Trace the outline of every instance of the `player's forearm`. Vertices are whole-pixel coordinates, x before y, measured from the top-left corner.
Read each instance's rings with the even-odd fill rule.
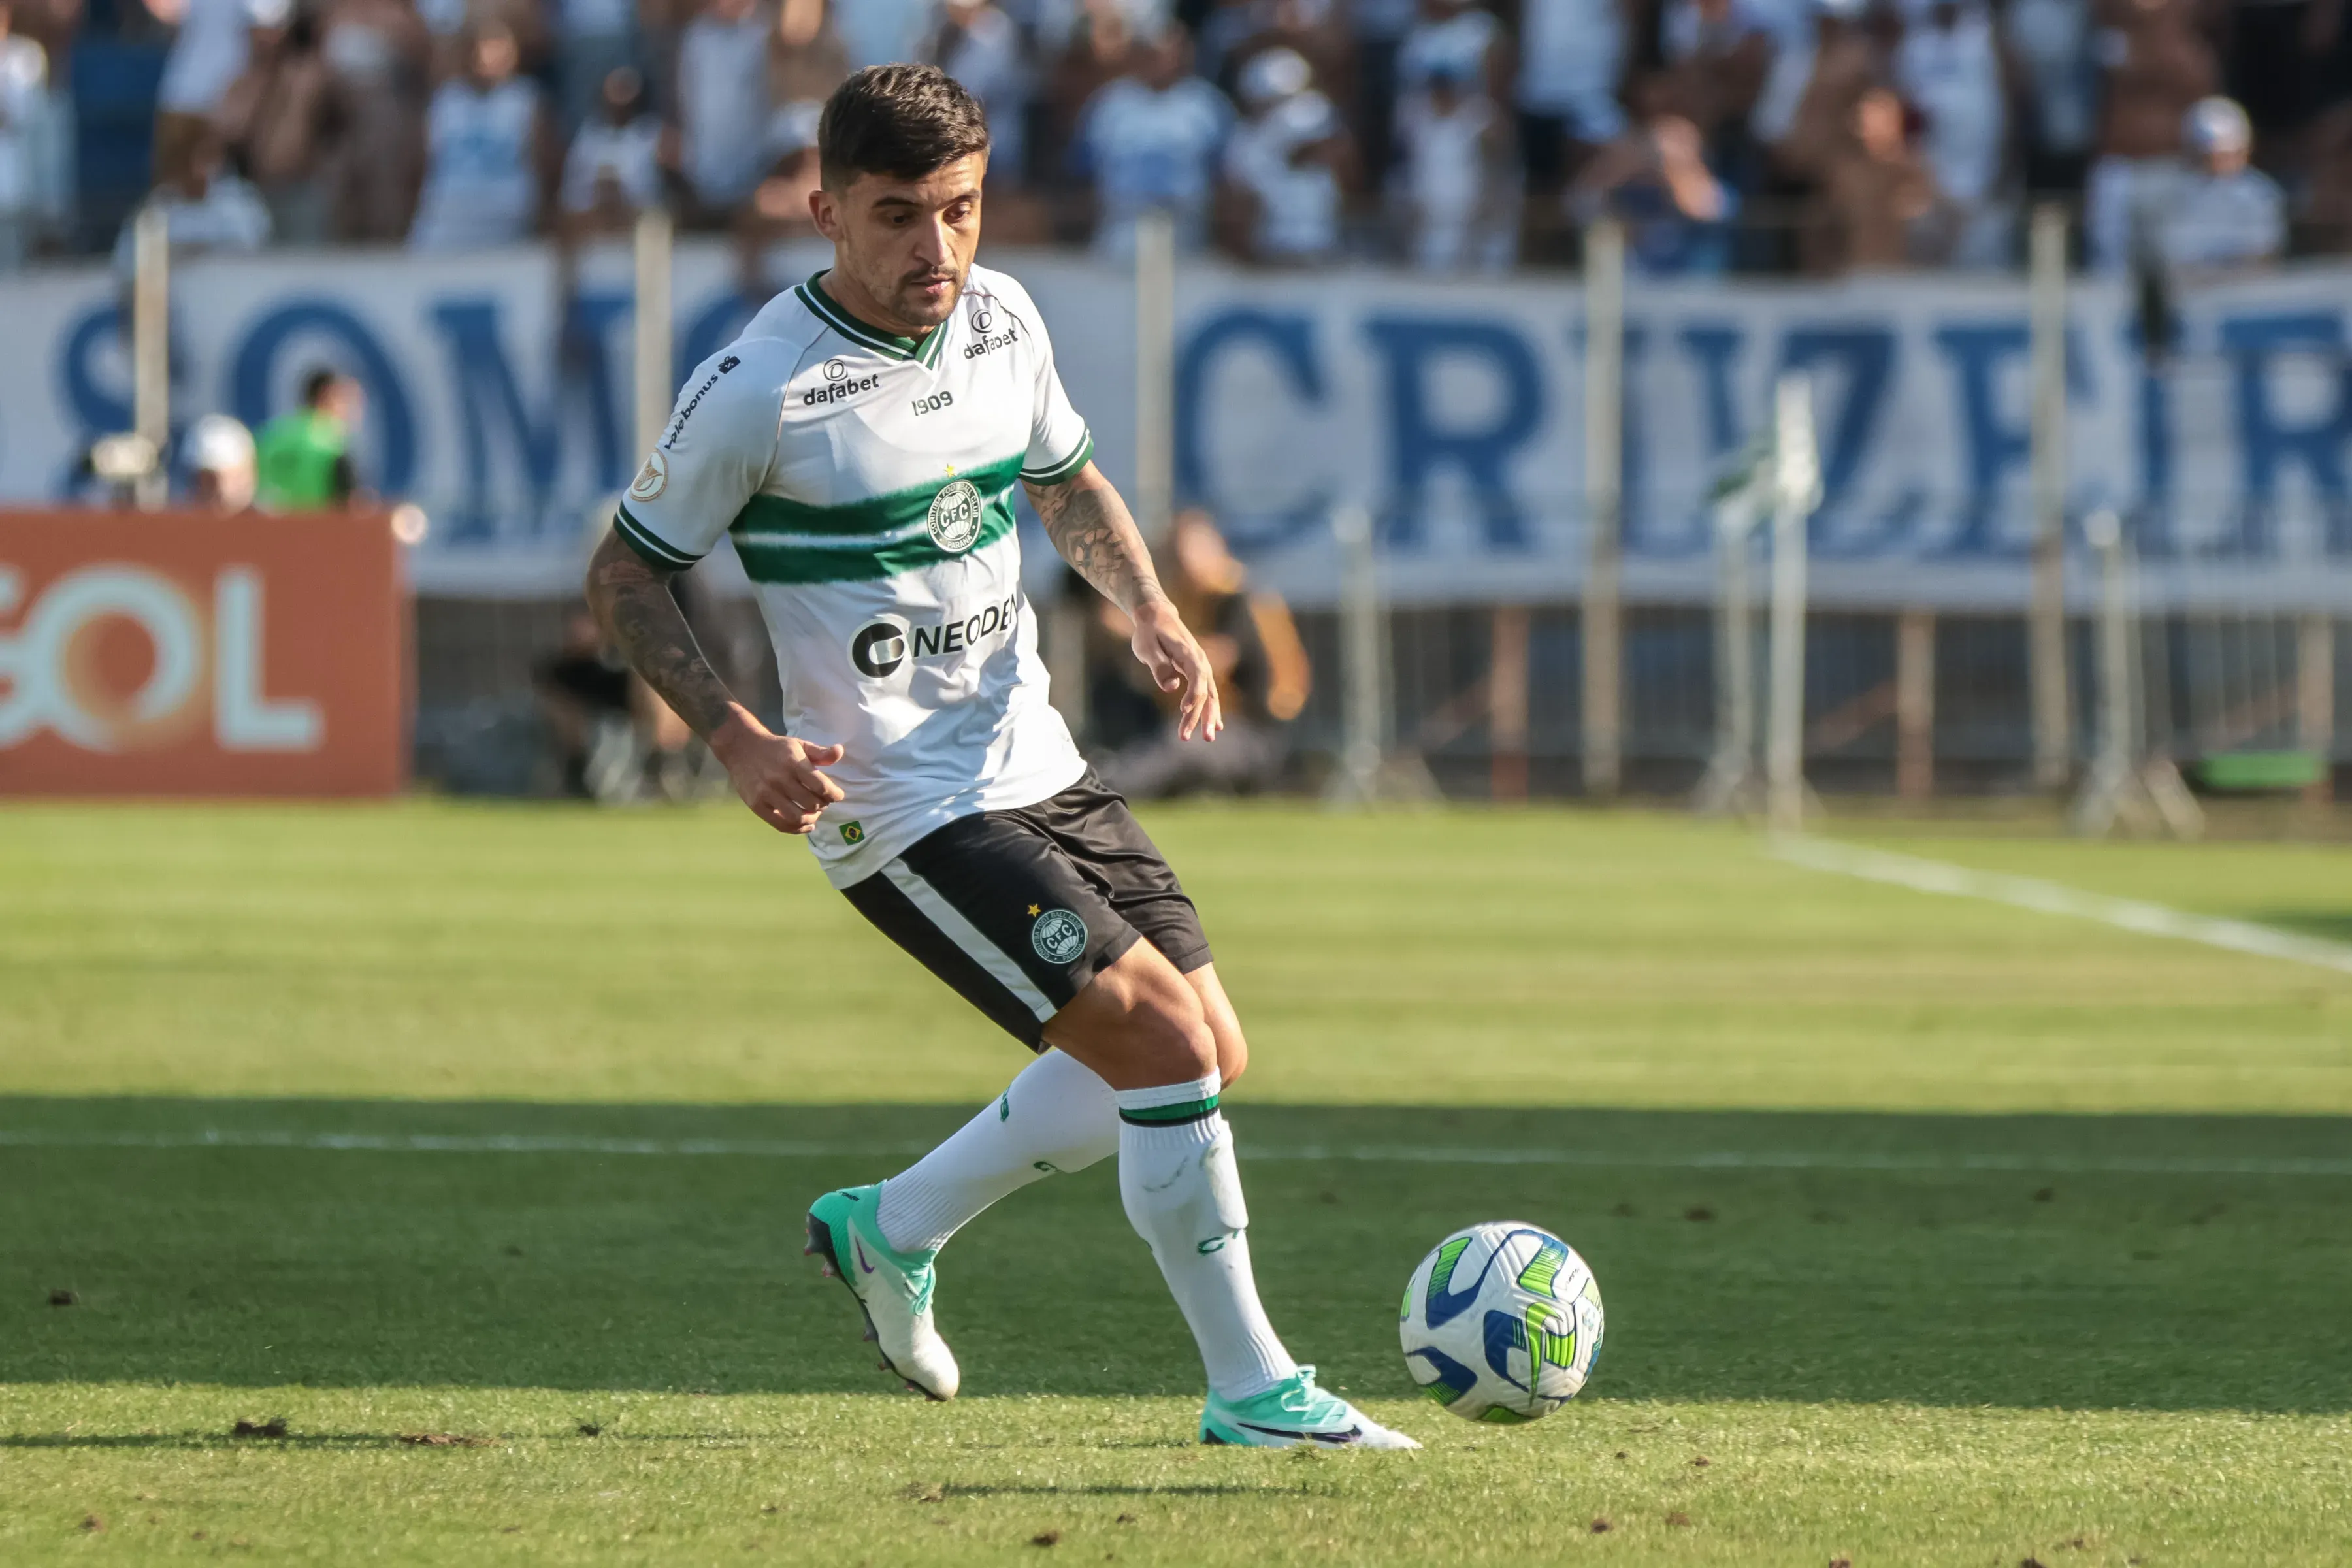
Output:
[[[667,580],[614,533],[608,533],[592,560],[585,585],[586,600],[606,634],[633,668],[677,715],[706,741],[732,718],[746,712],[702,655],[692,632],[669,591]]]
[[[1110,482],[1091,463],[1077,477],[1057,486],[1028,488],[1046,533],[1063,558],[1102,595],[1131,616],[1145,605],[1166,600],[1141,534],[1125,503]]]

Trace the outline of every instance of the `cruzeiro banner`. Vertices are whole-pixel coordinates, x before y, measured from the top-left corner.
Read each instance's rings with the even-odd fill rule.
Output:
[[[1263,576],[1311,605],[1334,592],[1329,511],[1342,502],[1372,509],[1391,590],[1401,600],[1538,602],[1574,595],[1583,565],[1583,307],[1572,276],[1443,282],[1379,270],[1267,274],[1189,264],[1179,285],[1175,453],[1179,489],[1217,511]],[[1832,283],[1632,283],[1627,308],[1623,469],[1625,583],[1634,598],[1697,601],[1709,592],[1712,483],[1763,421],[1776,376],[1795,368],[1813,377],[1824,497],[1812,528],[1816,599],[1832,604],[2013,610],[2024,599],[2030,399],[2027,303],[2021,278],[1894,276]],[[221,408],[254,424],[290,405],[304,372],[331,363],[357,374],[369,395],[359,466],[372,489],[424,505],[434,525],[411,570],[422,591],[496,595],[564,593],[639,458],[629,432],[631,293],[625,251],[586,257],[567,302],[552,255],[534,248],[455,258],[312,253],[188,262],[173,279],[174,420]],[[2067,433],[2069,518],[2113,506],[2134,520],[2150,600],[2248,608],[2352,607],[2352,268],[2314,268],[2205,286],[2183,293],[2172,354],[2154,367],[2138,347],[2138,302],[2124,284],[2078,279],[2070,300]],[[94,437],[129,426],[131,390],[120,285],[101,270],[29,274],[0,284],[0,350],[18,370],[0,386],[0,498],[49,501],[76,492],[78,458]],[[1024,278],[1044,310],[1071,394],[1096,427],[1101,462],[1124,481],[1135,454],[1134,299],[1129,276],[1078,257],[1005,252],[990,259]],[[677,253],[677,379],[734,336],[752,312],[724,246],[688,242]],[[824,251],[796,246],[769,258],[779,288],[824,265]]]

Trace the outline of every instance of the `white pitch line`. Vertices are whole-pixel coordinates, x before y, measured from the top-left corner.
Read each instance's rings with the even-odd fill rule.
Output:
[[[1933,894],[1986,900],[2042,913],[2093,921],[2127,931],[2352,974],[2352,945],[2298,935],[2248,921],[2193,914],[2158,904],[2092,893],[2038,879],[1975,869],[1945,862],[1811,837],[1792,837],[1774,839],[1770,853],[1790,864]]]
[[[1947,1159],[1895,1154],[1720,1150],[1662,1155],[1601,1150],[1405,1146],[1252,1146],[1245,1152],[1252,1163],[1503,1165],[1707,1171],[1739,1170],[1906,1173],[2015,1173],[2352,1177],[2352,1159],[2284,1158],[2108,1157],[2032,1153],[1962,1155]],[[580,1154],[636,1157],[895,1158],[925,1152],[921,1142],[841,1144],[779,1141],[618,1139],[521,1135],[383,1134],[208,1129],[177,1132],[62,1131],[0,1129],[0,1148],[173,1150],[251,1149],[307,1152],[474,1154]]]

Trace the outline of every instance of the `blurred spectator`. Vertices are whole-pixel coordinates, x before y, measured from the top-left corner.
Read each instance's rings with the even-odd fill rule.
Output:
[[[1212,20],[1227,14],[1238,18],[1242,29],[1226,62],[1238,80],[1237,71],[1254,55],[1266,48],[1287,47],[1307,58],[1318,88],[1337,104],[1351,103],[1356,88],[1355,43],[1340,0],[1244,0],[1224,11],[1212,12]],[[1215,74],[1204,55],[1201,67],[1204,73]]]
[[[1163,39],[1165,28],[1156,26],[1139,35],[1118,0],[1085,0],[1051,70],[1046,102],[1048,132],[1058,145],[1074,145],[1080,119],[1104,86],[1130,72],[1141,49]]]
[[[229,416],[215,413],[201,416],[188,430],[183,441],[189,476],[189,501],[197,508],[228,513],[241,512],[252,506],[257,491],[257,446],[251,432],[241,423]]]
[[[1517,195],[1510,128],[1483,83],[1441,69],[1428,77],[1423,90],[1402,107],[1397,125],[1402,150],[1401,184],[1408,216],[1408,248],[1413,266],[1423,270],[1503,269],[1511,263],[1517,238]]]
[[[757,306],[778,289],[767,272],[767,252],[773,244],[814,234],[809,197],[822,181],[816,148],[822,104],[804,100],[780,110],[771,127],[771,143],[777,154],[747,202],[738,211],[734,223],[739,290],[744,300]]]
[[[1420,13],[1401,42],[1397,65],[1397,95],[1400,106],[1426,89],[1431,77],[1443,70],[1457,79],[1480,81],[1498,101],[1506,100],[1511,89],[1507,38],[1498,18],[1476,0],[1422,0]]]
[[[1615,95],[1625,49],[1618,0],[1523,0],[1520,25],[1517,96],[1528,190],[1546,198],[1559,192],[1582,158],[1622,135],[1628,122]]]
[[[69,235],[78,205],[78,122],[72,85],[73,43],[83,22],[83,0],[0,0],[0,37],[37,44],[44,58],[43,110],[35,118],[20,104],[16,124],[27,136],[34,154],[37,209],[47,228],[60,236]],[[28,63],[30,57],[12,46],[0,46]],[[28,74],[26,63],[13,68],[21,74]]]
[[[2091,261],[2104,270],[2119,270],[2130,265],[2136,254],[2156,248],[2158,215],[2168,205],[2182,169],[2178,157],[2183,118],[2192,104],[2214,92],[2219,79],[2211,51],[2196,29],[2191,0],[2102,0],[2107,29],[2099,45],[2106,69],[2098,158],[2090,170],[2085,194],[2085,227]]]
[[[778,122],[772,127],[772,139],[790,140],[781,117],[803,116],[820,108],[850,72],[846,52],[834,22],[832,0],[782,0],[769,40],[768,96]],[[793,150],[778,142],[769,150],[781,155]]]
[[[1274,47],[1252,57],[1241,72],[1240,89],[1244,117],[1226,140],[1223,164],[1234,248],[1258,262],[1305,263],[1331,258],[1339,250],[1343,190],[1356,165],[1351,140],[1333,104],[1313,87],[1311,67],[1294,50]]]
[[[267,511],[296,511],[346,506],[359,489],[350,451],[351,434],[363,412],[363,395],[356,379],[322,367],[310,372],[304,381],[302,407],[265,423],[257,437],[256,504]]]
[[[933,26],[941,0],[848,0],[835,18],[854,71],[872,66],[919,59],[923,41]]]
[[[182,172],[176,179],[158,186],[148,202],[164,212],[170,255],[175,264],[191,257],[213,252],[234,253],[257,251],[268,243],[271,233],[268,211],[255,189],[229,167],[218,135],[207,123],[184,150]],[[121,226],[112,258],[117,274],[127,279],[135,272],[135,214]]]
[[[215,118],[226,143],[246,169],[270,211],[274,237],[280,244],[315,246],[327,238],[328,195],[324,171],[335,114],[333,79],[314,46],[316,33],[309,18],[296,16],[290,0],[252,0],[247,67],[226,92]]]
[[[1135,218],[1145,210],[1163,207],[1175,216],[1179,248],[1196,251],[1205,243],[1218,154],[1234,118],[1226,99],[1210,81],[1191,73],[1190,42],[1181,28],[1170,27],[1138,49],[1135,71],[1104,86],[1086,109],[1072,151],[1079,172],[1092,176],[1097,210],[1094,241],[1097,253],[1113,260],[1133,257]]]
[[[1171,531],[1169,592],[1187,625],[1196,629],[1224,704],[1225,729],[1213,744],[1181,741],[1164,697],[1157,704],[1164,716],[1150,732],[1101,761],[1104,782],[1131,798],[1159,798],[1195,789],[1251,793],[1275,784],[1289,752],[1289,727],[1303,710],[1311,689],[1311,668],[1289,610],[1277,594],[1248,591],[1245,572],[1206,512],[1194,510],[1179,514]],[[1130,631],[1114,607],[1102,605],[1106,628],[1124,640]],[[1119,661],[1128,693],[1136,693],[1129,658]]]
[[[471,25],[466,32],[465,71],[438,89],[428,113],[425,178],[408,242],[414,250],[447,252],[492,247],[522,240],[536,227],[555,145],[538,84],[518,74],[521,52],[513,32],[501,21]]]
[[[171,183],[186,171],[192,149],[205,134],[228,87],[246,68],[249,0],[146,0],[148,9],[161,21],[177,29],[158,89],[152,171],[157,184]]]
[[[2219,37],[2227,68],[2223,90],[2246,111],[2256,147],[2284,153],[2332,97],[2352,90],[2352,78],[2329,76],[2337,35],[2345,27],[2345,0],[2236,0],[2228,5]],[[2210,8],[2203,15],[2210,34],[2213,18]]]
[[[636,68],[639,58],[636,0],[555,0],[554,61],[562,128],[568,133],[600,115],[606,84],[614,70]]]
[[[2313,127],[2309,141],[2309,169],[2303,216],[2312,251],[2338,255],[2352,253],[2352,99],[2347,99],[2322,115]]]
[[[320,54],[331,78],[341,132],[329,166],[331,227],[338,239],[383,243],[403,238],[409,231],[423,174],[425,96],[434,42],[424,23],[407,0],[331,0],[320,20]]]
[[[2276,259],[2285,247],[2284,197],[2267,174],[2250,166],[2253,131],[2244,109],[2228,98],[2212,97],[2194,104],[2184,120],[2181,135],[2186,162],[2180,179],[2172,186],[2157,225],[2161,258],[2177,274],[2198,274],[2241,268]]]
[[[1853,270],[1895,268],[1935,257],[1943,238],[1945,210],[1933,174],[1909,143],[1905,106],[1894,90],[1875,86],[1863,92],[1853,110],[1852,138],[1832,157],[1805,236],[1806,269],[1822,276]]]
[[[2011,0],[2005,17],[2005,39],[2023,78],[2021,97],[2025,113],[2025,181],[2030,191],[2079,190],[2086,169],[2096,115],[2098,84],[2089,0]]]
[[[575,606],[565,616],[561,643],[533,671],[533,686],[561,769],[561,793],[583,800],[599,795],[591,780],[626,769],[635,759],[633,679],[625,663],[610,650],[594,616],[583,606]]]
[[[565,236],[625,231],[638,213],[661,205],[664,184],[660,156],[664,129],[659,120],[646,110],[642,78],[634,67],[621,67],[606,74],[597,115],[581,126],[567,152],[559,187],[560,224]]]
[[[42,219],[43,190],[50,124],[46,52],[37,41],[13,34],[13,16],[6,0],[0,0],[0,272],[21,268],[31,249]]]
[[[1386,188],[1395,154],[1393,136],[1394,114],[1399,89],[1398,66],[1403,40],[1418,18],[1418,0],[1351,0],[1351,16],[1356,46],[1357,98],[1353,106],[1354,123],[1370,180],[1378,188]]]
[[[768,92],[770,26],[755,0],[706,0],[701,11],[682,33],[678,50],[677,104],[681,172],[698,210],[692,216],[705,225],[721,223],[750,194],[770,164],[767,149],[771,116]]]
[[[1028,169],[1026,141],[1028,104],[1032,83],[1024,43],[1015,24],[992,0],[947,0],[939,23],[924,44],[920,57],[937,65],[968,89],[983,106],[992,143],[989,167],[992,180],[1018,184],[1025,180]]]
[[[1774,58],[1773,17],[1759,7],[1759,0],[1667,0],[1660,18],[1661,53],[1665,63],[1664,89],[1673,110],[1692,121],[1710,148],[1723,149],[1729,132],[1744,130]]]
[[[2008,259],[2009,216],[1996,199],[2006,152],[2006,104],[2001,61],[1990,15],[1982,0],[1928,0],[1917,10],[1895,55],[1895,84],[1925,121],[1923,154],[1956,226],[1951,260],[1964,266],[1997,266]]]
[[[1832,164],[1850,149],[1860,99],[1884,78],[1879,51],[1863,25],[1864,0],[1814,0],[1811,33],[1777,50],[1749,121],[1752,136],[1770,153],[1774,170],[1787,188],[1805,189],[1824,181]]]
[[[1570,192],[1570,211],[1580,225],[1606,211],[1626,225],[1628,262],[1642,274],[1656,277],[1718,274],[1729,260],[1727,226],[1738,209],[1737,195],[1708,168],[1704,140],[1696,124],[1683,115],[1657,111],[1601,152],[1580,170]]]

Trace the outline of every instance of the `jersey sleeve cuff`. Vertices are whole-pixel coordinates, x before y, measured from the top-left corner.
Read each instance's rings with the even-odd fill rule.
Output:
[[[696,564],[701,557],[685,553],[659,538],[631,516],[624,505],[617,510],[614,521],[614,530],[621,539],[651,565],[660,569],[674,571],[684,570]]]
[[[1090,429],[1085,433],[1074,452],[1061,462],[1040,468],[1023,468],[1020,477],[1025,482],[1034,486],[1049,487],[1058,485],[1076,478],[1091,460],[1094,451],[1094,440]]]

